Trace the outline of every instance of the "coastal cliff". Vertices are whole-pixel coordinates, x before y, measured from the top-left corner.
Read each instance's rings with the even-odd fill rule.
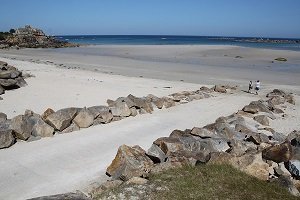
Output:
[[[58,40],[51,36],[47,36],[41,29],[34,28],[27,24],[24,28],[12,29],[11,28],[10,32],[6,32],[1,34],[3,37],[0,38],[0,49],[7,48],[13,48],[11,47],[18,48],[57,48],[70,47],[74,47],[78,46],[77,44],[73,44],[65,41],[62,41]]]

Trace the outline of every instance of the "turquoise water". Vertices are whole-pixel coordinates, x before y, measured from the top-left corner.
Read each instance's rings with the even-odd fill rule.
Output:
[[[224,37],[202,36],[178,36],[156,35],[79,35],[75,36],[56,36],[57,39],[74,43],[84,44],[99,45],[231,45],[249,47],[263,48],[280,49],[285,49],[289,50],[300,51],[300,39],[276,38],[272,38],[269,40],[286,40],[286,43],[271,43],[251,41],[252,40],[261,38],[235,37]],[[267,39],[266,37],[262,39]]]

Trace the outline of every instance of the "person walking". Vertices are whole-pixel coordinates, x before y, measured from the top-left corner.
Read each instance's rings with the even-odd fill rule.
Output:
[[[258,95],[258,91],[260,90],[260,82],[258,79],[255,84],[255,87],[256,95]]]
[[[251,80],[249,83],[248,93],[251,93],[252,88],[253,90],[253,85]]]

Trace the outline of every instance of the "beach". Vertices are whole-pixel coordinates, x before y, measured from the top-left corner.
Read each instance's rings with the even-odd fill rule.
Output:
[[[7,91],[0,102],[0,111],[6,114],[10,118],[22,114],[28,109],[41,115],[48,107],[56,110],[68,107],[88,107],[98,105],[106,105],[107,99],[114,99],[132,94],[139,97],[151,94],[161,97],[177,92],[196,90],[203,86],[211,87],[216,84],[226,84],[239,87],[233,94],[216,94],[212,97],[191,102],[173,107],[168,109],[156,110],[151,114],[146,114],[128,118],[108,124],[100,125],[67,134],[61,134],[31,142],[18,142],[10,148],[0,150],[1,179],[0,184],[0,199],[22,199],[86,189],[90,183],[106,181],[105,172],[106,168],[114,157],[119,146],[123,144],[132,145],[138,144],[145,149],[149,148],[152,142],[159,137],[167,136],[175,129],[190,129],[196,126],[200,127],[213,122],[219,117],[229,115],[241,109],[252,101],[264,99],[266,94],[276,88],[295,94],[296,106],[285,108],[288,116],[271,121],[272,128],[286,135],[294,130],[300,130],[299,122],[300,118],[300,51],[262,49],[220,45],[95,45],[76,48],[54,49],[42,49],[0,50],[0,60],[8,63],[27,73],[34,75],[26,80],[28,85],[19,89]],[[247,93],[249,80],[255,81],[260,79],[262,87],[258,95]],[[286,62],[274,61],[279,57],[287,58]]]

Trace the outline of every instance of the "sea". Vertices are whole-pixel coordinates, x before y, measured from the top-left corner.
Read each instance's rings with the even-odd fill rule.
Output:
[[[246,47],[264,48],[273,49],[282,49],[289,50],[300,51],[300,39],[282,38],[257,38],[251,37],[231,37],[209,36],[190,36],[150,35],[68,35],[66,36],[55,36],[58,40],[67,41],[73,43],[92,45],[230,45]]]

